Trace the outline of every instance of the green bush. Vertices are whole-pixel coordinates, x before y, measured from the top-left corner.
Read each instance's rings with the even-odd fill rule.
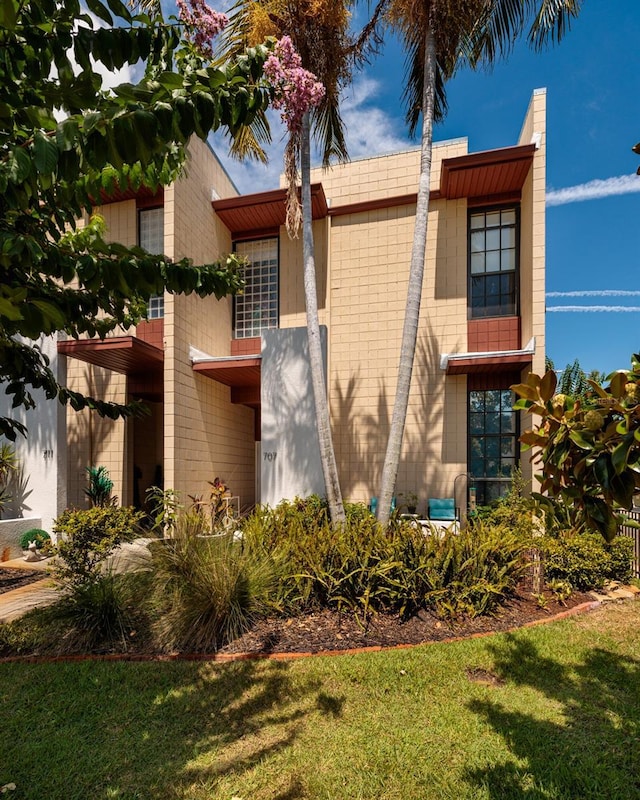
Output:
[[[99,648],[116,646],[120,649],[125,649],[129,634],[134,629],[134,618],[139,609],[137,602],[137,592],[134,583],[138,576],[134,574],[116,574],[110,569],[91,580],[72,584],[57,603],[49,608],[49,618],[54,621],[62,634],[59,647],[64,653],[77,652],[92,652]]]
[[[615,537],[609,545],[599,533],[579,533],[556,538],[547,536],[539,542],[544,561],[544,574],[547,581],[568,581],[575,590],[600,589],[607,581],[614,580],[625,582],[631,578],[631,562],[633,551],[632,539],[622,536]]]
[[[207,537],[194,534],[193,522],[178,520],[173,538],[156,543],[152,551],[150,582],[151,605],[154,617],[154,635],[161,649],[197,652],[214,651],[233,639],[248,628],[253,617],[263,611],[267,597],[272,592],[273,574],[268,559],[256,559],[229,535]]]
[[[40,549],[48,545],[51,541],[50,535],[44,530],[37,528],[33,528],[23,533],[20,538],[20,546],[22,550],[27,550],[31,542],[35,541],[37,549]]]
[[[102,563],[120,544],[132,540],[139,535],[139,525],[144,515],[131,507],[96,506],[85,510],[67,510],[55,521],[53,530],[57,535],[57,544],[55,551],[58,557],[54,569],[54,575],[62,584],[75,586],[97,580],[100,574]]]
[[[524,541],[506,528],[479,521],[473,528],[458,534],[451,532],[429,535],[407,522],[395,520],[385,529],[362,507],[355,507],[355,513],[349,513],[344,527],[330,527],[326,513],[314,502],[296,501],[296,505],[284,502],[274,509],[259,509],[243,523],[244,547],[257,558],[268,558],[273,563],[279,578],[272,605],[286,613],[297,613],[312,608],[348,609],[366,618],[371,611],[396,612],[406,617],[423,608],[433,608],[443,616],[490,613],[512,592],[524,569]]]

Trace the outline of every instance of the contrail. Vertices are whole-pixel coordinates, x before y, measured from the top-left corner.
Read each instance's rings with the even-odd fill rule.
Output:
[[[632,174],[604,179],[596,179],[586,183],[555,190],[548,190],[546,194],[546,206],[553,206],[632,193],[640,191],[640,176]]]
[[[550,306],[546,308],[546,312],[580,312],[584,313],[589,312],[633,312],[640,313],[640,306],[618,306],[596,305],[587,305],[583,306],[575,305],[568,305],[566,306]]]
[[[632,290],[619,290],[607,289],[605,290],[587,290],[565,291],[554,291],[545,293],[547,298],[574,297],[613,297],[617,296],[624,297],[635,297],[640,296],[640,291]]]

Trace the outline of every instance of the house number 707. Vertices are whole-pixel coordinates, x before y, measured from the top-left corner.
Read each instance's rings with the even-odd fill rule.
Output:
[[[272,462],[276,460],[277,455],[277,451],[273,451],[275,452],[265,452],[262,458],[266,461]]]

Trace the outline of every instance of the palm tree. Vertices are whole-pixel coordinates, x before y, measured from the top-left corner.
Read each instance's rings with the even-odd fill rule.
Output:
[[[407,117],[412,133],[422,115],[421,151],[415,225],[395,400],[378,501],[378,518],[383,524],[388,521],[397,475],[406,418],[417,337],[425,260],[432,153],[433,122],[438,113],[445,110],[444,84],[464,58],[473,68],[482,63],[490,63],[507,53],[533,16],[528,33],[528,41],[539,50],[548,42],[559,40],[568,29],[571,19],[579,13],[581,0],[390,0],[390,19],[404,39],[408,59],[407,83],[404,95],[408,108]]]
[[[311,201],[310,160],[312,127],[321,149],[323,166],[327,166],[331,160],[346,161],[347,155],[343,125],[339,111],[340,90],[349,79],[354,64],[365,58],[369,43],[377,42],[377,25],[388,0],[380,0],[370,21],[357,38],[349,35],[349,7],[354,4],[343,0],[305,0],[301,2],[282,0],[239,0],[232,13],[225,56],[260,42],[267,36],[290,36],[301,58],[303,67],[313,73],[324,86],[325,94],[320,105],[304,114],[300,131],[291,132],[285,153],[285,171],[289,187],[288,198],[287,229],[292,237],[297,235],[301,215],[302,223],[303,268],[310,364],[321,460],[331,521],[336,525],[346,520],[332,438],[319,324]],[[297,196],[297,171],[300,162],[302,208],[300,213]],[[246,143],[256,152],[257,138],[249,135]],[[236,143],[235,152],[242,155],[246,149]]]

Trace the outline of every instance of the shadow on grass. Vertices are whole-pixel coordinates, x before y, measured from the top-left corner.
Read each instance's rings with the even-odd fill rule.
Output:
[[[341,700],[328,697],[315,682],[303,677],[292,678],[289,664],[274,662],[239,662],[227,665],[184,663],[83,663],[39,665],[7,664],[0,667],[0,785],[15,782],[22,798],[55,800],[59,798],[119,798],[188,798],[192,800],[219,796],[215,790],[222,778],[241,781],[256,764],[291,747],[309,714],[334,714]],[[305,797],[295,782],[279,786],[282,798]]]
[[[468,772],[464,778],[485,797],[500,799],[552,800],[631,800],[640,798],[640,756],[638,745],[640,730],[640,661],[597,648],[587,651],[581,662],[567,665],[542,655],[534,643],[514,635],[492,646],[496,673],[513,685],[533,690],[543,695],[541,711],[537,711],[532,698],[531,712],[505,708],[498,693],[494,702],[473,700],[468,707],[487,722],[504,740],[515,760]]]

